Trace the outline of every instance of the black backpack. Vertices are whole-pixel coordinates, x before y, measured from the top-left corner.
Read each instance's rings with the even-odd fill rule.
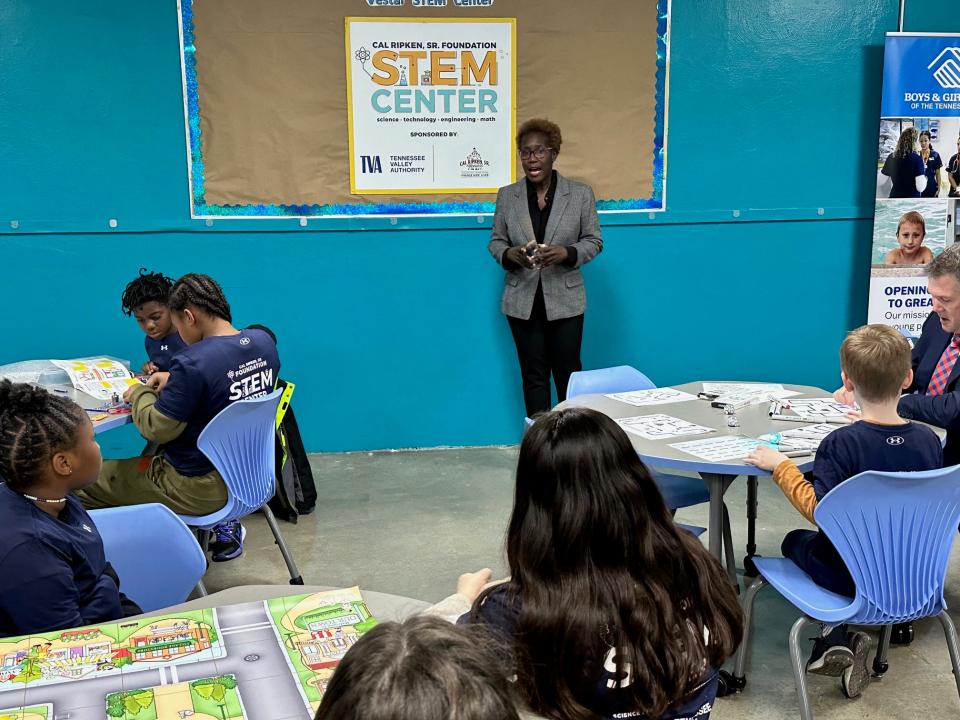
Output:
[[[275,473],[277,489],[275,495],[268,504],[276,517],[293,523],[298,521],[298,516],[312,513],[316,505],[317,494],[312,471],[290,400],[295,385],[279,378],[276,387],[284,390],[278,412],[278,423],[276,431],[276,468]],[[277,342],[276,336],[267,326],[250,324],[249,328],[262,330],[268,334]]]

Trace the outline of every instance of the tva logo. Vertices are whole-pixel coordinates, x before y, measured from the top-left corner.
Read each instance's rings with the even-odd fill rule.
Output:
[[[960,88],[960,48],[956,47],[951,47],[943,50],[928,66],[928,70],[933,70],[933,76],[941,86],[946,89],[951,89]]]
[[[382,173],[382,168],[380,156],[361,155],[361,172],[365,174],[374,173]]]

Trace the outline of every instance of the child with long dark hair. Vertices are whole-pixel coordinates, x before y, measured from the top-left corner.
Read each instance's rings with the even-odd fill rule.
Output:
[[[168,299],[173,324],[187,347],[172,358],[169,372],[154,372],[148,385],[135,384],[123,396],[132,406],[132,419],[145,438],[162,446],[158,455],[104,462],[99,481],[78,494],[86,507],[102,507],[158,502],[183,515],[206,515],[224,506],[228,496],[224,480],[197,446],[198,435],[217,414],[233,401],[260,396],[272,392],[279,374],[280,363],[275,342],[265,331],[254,329],[237,330],[232,324],[231,308],[220,286],[208,275],[186,274],[173,284]],[[243,529],[238,520],[217,526],[212,560],[223,561],[238,557],[243,551]]]
[[[101,467],[100,449],[86,413],[72,401],[32,386],[1,380],[0,385],[0,579],[0,637],[59,629],[115,620],[141,611],[120,593],[118,578],[105,557],[103,543],[93,521],[72,493],[95,482]]]
[[[543,414],[525,434],[519,453],[514,506],[508,529],[507,550],[511,579],[482,592],[460,622],[483,623],[499,630],[511,645],[519,693],[533,712],[559,720],[584,720],[598,718],[708,718],[717,691],[718,668],[739,644],[742,632],[742,612],[726,573],[695,537],[677,528],[647,468],[641,462],[623,430],[611,418],[589,409],[571,408]]]
[[[315,720],[519,720],[512,688],[486,638],[467,628],[458,628],[439,618],[419,616],[400,623],[379,624],[363,636],[346,654],[338,666],[325,692]]]

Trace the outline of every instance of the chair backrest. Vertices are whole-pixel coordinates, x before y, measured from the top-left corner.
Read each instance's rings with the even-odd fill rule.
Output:
[[[827,535],[845,562],[856,584],[857,614],[848,622],[867,624],[889,624],[937,614],[944,606],[943,594],[948,556],[960,522],[960,465],[931,471],[902,473],[864,472],[840,484],[824,496],[813,513],[816,523]]]
[[[89,511],[103,541],[106,559],[111,563],[120,579],[120,590],[147,612],[183,603],[206,572],[206,559],[194,535],[178,516],[165,506],[153,503]]]
[[[633,367],[624,365],[606,368],[574,372],[570,377],[567,390],[567,399],[581,395],[626,392],[655,388],[656,386],[647,376]]]
[[[210,421],[198,437],[197,446],[211,462],[223,478],[228,490],[231,512],[219,522],[241,518],[257,510],[272,497],[275,491],[275,428],[277,408],[282,391],[276,390],[262,397],[239,400],[227,406]]]

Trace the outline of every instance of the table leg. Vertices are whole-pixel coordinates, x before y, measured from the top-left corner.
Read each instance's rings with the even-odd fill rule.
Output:
[[[723,564],[722,547],[723,543],[724,511],[723,497],[726,491],[735,478],[734,476],[710,473],[700,473],[705,483],[710,495],[708,529],[708,546],[710,553]],[[733,583],[738,584],[735,576],[731,578]]]
[[[748,476],[747,493],[747,543],[746,550],[747,554],[744,558],[744,575],[750,577],[756,577],[758,573],[754,564],[753,559],[756,553],[756,524],[758,504],[757,498],[758,494],[758,476]]]

